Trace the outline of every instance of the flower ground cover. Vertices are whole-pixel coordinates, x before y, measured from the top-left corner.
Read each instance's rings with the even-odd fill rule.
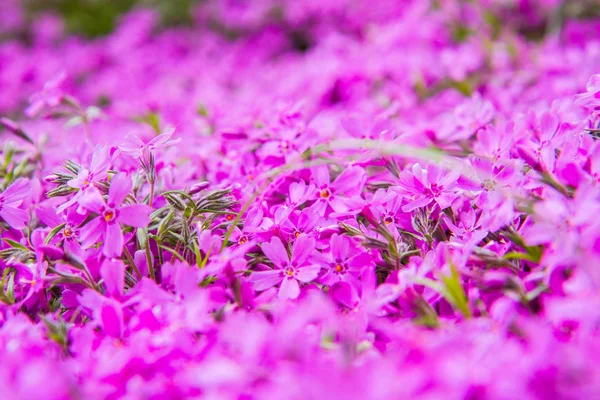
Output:
[[[18,1],[4,0],[0,6],[0,236],[0,397],[14,399],[415,399],[595,399],[600,393],[600,221],[600,36],[600,15],[595,1],[516,1],[278,0],[201,2],[193,8],[192,25],[165,27],[153,10],[138,8],[123,16],[114,32],[91,40],[63,32],[61,19],[47,13],[29,21]]]

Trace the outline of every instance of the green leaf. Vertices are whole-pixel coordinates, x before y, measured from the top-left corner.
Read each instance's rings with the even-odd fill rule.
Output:
[[[183,262],[187,262],[186,261],[177,251],[166,246],[160,245],[159,247],[171,253],[172,254],[181,261]]]
[[[17,242],[7,238],[2,239],[12,247],[25,251],[31,251],[27,247]]]
[[[471,317],[471,312],[469,308],[468,299],[460,280],[458,272],[451,262],[450,266],[452,273],[450,277],[446,277],[442,276],[441,278],[445,285],[446,293],[446,299],[465,316],[467,319]]]
[[[156,236],[160,237],[164,236],[162,235],[167,232],[170,224],[175,214],[173,210],[171,210],[163,220],[159,224]]]
[[[206,287],[214,282],[218,279],[216,276],[211,275],[211,276],[206,277],[199,285],[201,287]]]
[[[6,295],[10,302],[13,304],[15,303],[14,290],[14,283],[15,273],[13,272],[9,277],[7,285],[7,288]]]
[[[504,255],[503,259],[508,260],[516,259],[519,260],[524,260],[534,262],[538,262],[539,260],[527,253],[515,252],[509,252]]]
[[[62,223],[51,230],[44,241],[45,244],[48,244],[53,238],[59,232],[66,226],[66,223]]]
[[[193,250],[195,255],[196,263],[197,267],[201,268],[202,264],[202,259],[200,251],[198,245],[196,241],[194,241],[193,244]]]
[[[452,272],[450,276],[442,276],[441,279],[443,283],[426,278],[421,278],[416,281],[418,283],[428,287],[442,295],[453,307],[461,312],[466,319],[471,318],[472,315],[468,303],[468,299],[459,278],[458,272],[451,262],[450,267]]]

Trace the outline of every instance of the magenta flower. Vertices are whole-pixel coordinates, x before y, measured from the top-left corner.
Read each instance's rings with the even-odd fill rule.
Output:
[[[441,209],[448,207],[457,196],[456,183],[458,174],[446,170],[436,165],[429,165],[424,168],[418,163],[413,165],[410,171],[406,170],[402,172],[399,179],[398,186],[392,189],[399,193],[406,195],[412,195],[413,199],[406,205],[402,207],[402,211],[409,212],[421,207],[426,206],[433,202],[437,203]]]
[[[596,74],[591,76],[586,86],[586,93],[583,93],[576,96],[577,100],[576,101],[581,104],[588,108],[596,110],[600,110],[600,74]]]
[[[124,143],[119,146],[119,149],[125,154],[127,154],[135,158],[141,159],[148,161],[151,152],[180,142],[182,138],[172,139],[171,138],[175,131],[175,128],[155,137],[146,143],[136,135],[130,134],[126,135]]]
[[[78,173],[77,177],[72,179],[67,182],[67,185],[78,190],[69,200],[59,206],[57,210],[58,212],[62,212],[78,202],[86,189],[103,180],[106,179],[107,172],[110,167],[111,160],[108,147],[97,145],[93,152],[89,168],[81,168]],[[82,213],[82,210],[77,210]]]
[[[29,100],[31,105],[25,110],[25,115],[32,117],[39,114],[45,107],[56,107],[61,103],[65,95],[61,87],[61,86],[67,77],[66,71],[62,71],[45,83],[43,90],[32,95]]]
[[[85,248],[103,239],[103,254],[108,257],[117,257],[121,255],[124,239],[120,224],[136,227],[144,227],[149,225],[151,209],[148,205],[139,204],[121,205],[126,196],[131,192],[132,184],[130,178],[121,172],[112,178],[106,203],[97,189],[91,188],[84,192],[79,203],[88,210],[99,215],[81,228],[82,243]]]
[[[81,256],[83,251],[80,242],[80,232],[79,227],[86,218],[85,214],[77,213],[73,207],[65,214],[58,214],[54,208],[49,206],[39,206],[36,210],[36,216],[51,229],[53,229],[64,223],[64,227],[56,234],[52,241],[57,244],[61,244],[65,250],[76,255]]]
[[[317,206],[322,216],[326,213],[328,209],[332,209],[336,212],[343,212],[348,211],[348,207],[345,203],[344,198],[360,193],[366,181],[366,177],[364,169],[357,166],[345,168],[341,174],[331,183],[330,176],[327,166],[313,168],[312,173],[313,178],[316,188],[315,192],[316,194]]]
[[[30,181],[22,178],[12,183],[4,192],[0,193],[0,216],[7,224],[13,228],[18,229],[24,228],[29,219],[29,215],[27,211],[19,208],[23,201],[23,199],[30,195],[32,191]]]
[[[79,189],[86,189],[91,185],[101,180],[106,178],[106,174],[110,166],[110,156],[108,146],[96,146],[92,155],[92,158],[89,169],[83,167],[78,173],[77,177],[67,182],[67,184],[71,187]]]
[[[261,271],[253,272],[250,278],[254,285],[254,289],[258,291],[266,290],[279,283],[281,284],[277,295],[281,298],[296,299],[300,293],[300,282],[305,283],[313,281],[318,275],[320,269],[319,265],[311,264],[309,259],[315,247],[315,240],[309,237],[305,234],[300,234],[297,239],[290,258],[284,245],[278,237],[272,237],[271,242],[263,243],[261,247],[266,256],[272,261],[275,267],[273,270]]]
[[[317,261],[325,268],[325,272],[318,280],[327,285],[332,285],[341,281],[346,282],[358,288],[358,277],[363,269],[369,266],[372,261],[371,255],[357,248],[351,239],[344,235],[332,234],[330,241],[330,250],[328,254],[320,254],[312,259]]]

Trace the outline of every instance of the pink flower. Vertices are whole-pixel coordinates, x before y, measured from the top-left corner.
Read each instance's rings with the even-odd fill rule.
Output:
[[[362,270],[367,267],[372,261],[371,257],[368,253],[357,248],[351,239],[344,235],[332,234],[330,241],[330,250],[328,255],[321,254],[313,259],[321,263],[325,268],[325,273],[318,279],[325,284],[332,285],[341,281],[351,283],[354,287],[358,287],[358,277]]]
[[[596,74],[591,76],[586,86],[586,93],[583,93],[576,96],[576,102],[585,106],[586,107],[596,110],[600,110],[600,74]]]
[[[175,128],[155,137],[146,143],[136,135],[130,134],[126,135],[124,143],[119,146],[119,149],[124,153],[136,158],[148,161],[151,152],[180,142],[182,138],[172,139],[171,138],[175,131]]]
[[[300,234],[297,239],[290,258],[284,245],[278,237],[272,237],[271,242],[263,243],[261,247],[266,256],[273,262],[275,269],[264,271],[253,272],[250,278],[254,285],[254,289],[258,291],[265,290],[281,282],[278,294],[280,298],[296,299],[300,293],[300,289],[299,282],[306,283],[310,282],[316,278],[320,270],[318,265],[310,264],[309,258],[315,247],[315,240],[309,237],[305,234]]]
[[[79,170],[77,177],[67,182],[67,184],[71,187],[79,189],[85,189],[94,183],[106,178],[106,174],[110,166],[110,158],[109,151],[107,146],[96,146],[92,155],[92,158],[89,169],[83,168]]]
[[[20,229],[24,228],[29,219],[29,215],[27,211],[19,208],[22,203],[23,199],[30,195],[32,191],[31,185],[28,180],[21,178],[12,183],[5,191],[0,194],[0,215],[9,226],[16,229]]]
[[[315,193],[317,204],[316,206],[322,216],[331,208],[336,212],[344,212],[348,210],[348,206],[345,204],[344,197],[349,197],[361,192],[366,180],[366,175],[363,168],[356,166],[345,168],[339,176],[331,183],[330,176],[327,166],[313,168],[312,173],[313,178],[316,188]]]
[[[61,86],[68,76],[65,71],[62,71],[45,83],[43,90],[32,95],[29,100],[31,105],[25,110],[25,115],[32,117],[38,115],[45,107],[56,107],[61,103],[64,97],[64,93]]]
[[[106,203],[96,188],[89,188],[81,197],[80,204],[88,210],[99,215],[84,226],[81,230],[82,243],[84,247],[94,244],[100,240],[104,240],[103,254],[108,257],[117,257],[121,255],[124,239],[120,224],[136,227],[143,227],[148,225],[150,221],[149,215],[152,211],[149,206],[141,204],[121,205],[126,196],[131,192],[132,184],[130,178],[121,172],[112,178],[107,201]]]
[[[437,203],[442,210],[448,207],[457,196],[457,183],[458,174],[446,170],[434,164],[423,167],[418,163],[413,165],[410,171],[406,170],[402,172],[399,178],[398,186],[391,188],[401,194],[413,196],[413,200],[406,205],[402,207],[402,211],[409,212],[421,207],[426,206],[433,202]]]

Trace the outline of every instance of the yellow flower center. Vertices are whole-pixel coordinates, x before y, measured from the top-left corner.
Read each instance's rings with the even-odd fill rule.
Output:
[[[109,222],[113,220],[115,216],[115,215],[114,211],[108,211],[104,213],[104,217],[106,222]]]

